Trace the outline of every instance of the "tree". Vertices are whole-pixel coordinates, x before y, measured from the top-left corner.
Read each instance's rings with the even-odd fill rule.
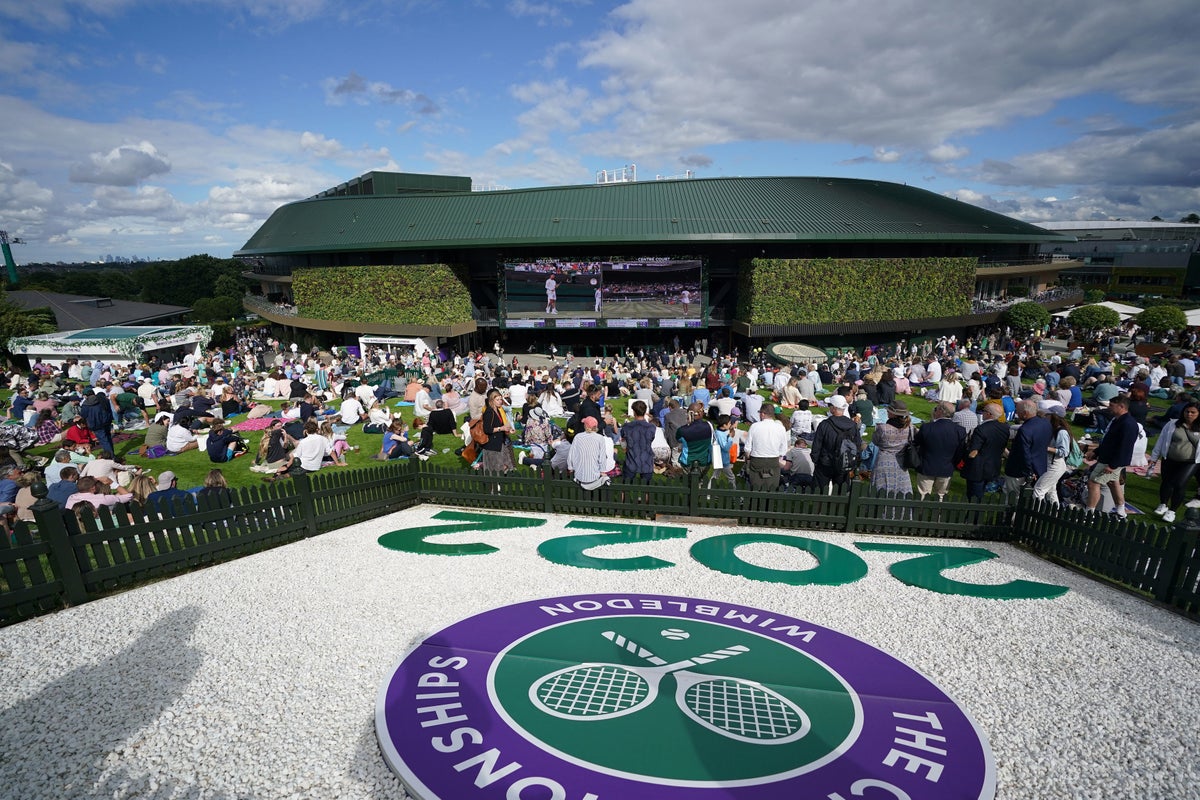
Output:
[[[1157,335],[1161,335],[1171,331],[1179,332],[1187,327],[1187,318],[1185,312],[1176,305],[1159,305],[1144,310],[1136,316],[1136,321],[1142,330]]]
[[[1100,305],[1086,305],[1073,309],[1069,315],[1072,324],[1077,330],[1090,331],[1101,331],[1119,326],[1121,321],[1118,312],[1106,306]]]
[[[1106,292],[1101,289],[1089,289],[1084,291],[1084,302],[1086,303],[1093,304],[1103,302],[1106,298]]]
[[[1160,216],[1156,215],[1152,217],[1150,221],[1162,222],[1163,220]]]
[[[1049,324],[1050,314],[1044,307],[1033,301],[1025,301],[1014,304],[1003,313],[1004,322],[1016,331],[1027,333],[1042,330]]]
[[[49,309],[23,309],[4,297],[0,297],[0,355],[7,359],[12,356],[7,344],[11,338],[31,336],[53,332],[58,328]]]
[[[1188,224],[1200,224],[1200,217],[1197,213],[1193,212],[1182,218],[1181,218],[1180,222]]]

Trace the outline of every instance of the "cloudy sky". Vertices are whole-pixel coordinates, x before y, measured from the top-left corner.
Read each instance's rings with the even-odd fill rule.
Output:
[[[469,175],[477,185],[513,187],[591,183],[598,171],[636,163],[638,176],[822,175],[906,182],[1031,221],[1122,218],[1175,220],[1200,208],[1200,70],[1196,64],[1197,8],[1182,0],[1102,1],[796,0],[233,0],[0,0],[0,228],[28,241],[16,249],[17,262],[98,260],[107,254],[170,259],[200,252],[229,257],[275,208],[374,169]]]

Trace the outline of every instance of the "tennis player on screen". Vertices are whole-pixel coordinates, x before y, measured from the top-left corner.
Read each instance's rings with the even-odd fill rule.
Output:
[[[557,314],[556,301],[556,291],[558,283],[555,275],[551,274],[546,280],[545,285],[547,303],[546,310],[546,314]]]

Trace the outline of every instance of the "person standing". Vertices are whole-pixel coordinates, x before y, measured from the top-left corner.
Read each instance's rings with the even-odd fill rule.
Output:
[[[1125,469],[1132,461],[1134,447],[1139,437],[1139,424],[1129,413],[1129,395],[1120,393],[1109,401],[1109,412],[1112,419],[1093,455],[1095,464],[1088,478],[1088,488],[1087,511],[1094,512],[1100,500],[1101,490],[1107,486],[1111,493],[1114,505],[1114,514],[1121,519],[1125,519],[1127,515],[1124,498],[1124,488],[1121,481]]]
[[[922,500],[931,493],[936,493],[939,501],[944,499],[956,466],[962,457],[966,436],[964,430],[952,420],[956,408],[953,402],[941,401],[933,409],[932,420],[924,425],[917,431],[914,440],[921,457],[921,464],[917,478],[917,494]]]
[[[896,399],[888,408],[886,423],[876,426],[871,439],[878,449],[871,476],[871,483],[873,488],[906,496],[912,494],[912,484],[910,475],[906,466],[899,464],[899,454],[909,442],[916,438],[911,424],[911,414],[904,402]]]
[[[111,403],[106,390],[101,387],[96,387],[84,400],[80,407],[80,414],[86,422],[86,426],[93,434],[100,449],[110,452],[115,452],[111,436],[111,431],[114,419]]]
[[[1058,483],[1068,470],[1067,458],[1072,449],[1072,433],[1062,414],[1050,414],[1049,420],[1052,426],[1053,438],[1048,448],[1048,470],[1039,477],[1034,487],[1034,499],[1046,501],[1054,505],[1059,505]]]
[[[1000,476],[1004,452],[1009,442],[1010,427],[1007,423],[999,421],[1004,409],[998,404],[986,404],[982,412],[983,421],[971,432],[962,473],[967,485],[967,496],[969,501],[982,501],[987,483],[998,480]]]
[[[847,416],[848,402],[842,394],[836,394],[828,400],[829,415],[818,424],[814,433],[811,454],[814,465],[813,482],[820,492],[825,493],[831,485],[841,489],[851,478],[849,471],[843,467],[841,459],[841,441],[850,440],[860,453],[864,447],[859,427]]]
[[[483,456],[482,467],[485,471],[506,473],[514,469],[511,440],[508,438],[514,429],[507,416],[504,406],[504,397],[498,389],[490,389],[486,395],[487,404],[482,414],[481,421],[484,434],[488,436],[488,441],[482,445]]]
[[[557,315],[556,298],[556,292],[558,283],[554,274],[551,274],[545,282],[546,302],[546,314]]]
[[[705,418],[705,409],[701,403],[693,403],[688,410],[689,423],[677,429],[675,436],[682,446],[680,461],[689,471],[703,475],[712,465],[712,448],[714,428]]]
[[[1200,457],[1200,404],[1193,401],[1184,406],[1177,419],[1169,420],[1164,427],[1150,456],[1147,475],[1152,474],[1155,463],[1160,464],[1159,505],[1153,512],[1167,522],[1174,522],[1177,509],[1183,501],[1188,483],[1195,473]]]
[[[1011,443],[1009,455],[1005,467],[1005,493],[1018,492],[1027,485],[1033,485],[1048,469],[1048,449],[1053,438],[1051,423],[1046,418],[1037,416],[1036,400],[1023,400],[1016,404],[1015,413],[1020,422],[1016,435]]]
[[[622,474],[625,482],[649,484],[654,471],[654,456],[652,446],[657,428],[646,419],[647,405],[643,400],[635,400],[629,405],[633,418],[624,424],[620,430],[622,440],[625,444],[625,457]]]
[[[746,451],[748,458],[746,469],[749,488],[754,491],[774,491],[779,488],[781,465],[780,461],[788,452],[788,431],[775,417],[775,407],[767,403],[760,410],[760,421],[750,424],[746,442]]]

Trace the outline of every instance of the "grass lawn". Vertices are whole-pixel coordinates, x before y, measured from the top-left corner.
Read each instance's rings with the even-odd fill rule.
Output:
[[[139,464],[155,476],[168,469],[176,474],[181,489],[201,486],[209,471],[216,468],[221,470],[230,486],[239,487],[262,484],[262,474],[249,471],[262,436],[261,430],[242,434],[250,441],[250,453],[228,464],[212,464],[204,450],[190,451],[180,455],[148,460],[131,454],[141,444],[142,432],[133,432],[133,438],[116,443],[117,454],[125,457],[128,464]],[[1130,473],[1127,478],[1126,500],[1146,514],[1138,519],[1159,523],[1158,518],[1149,513],[1158,503],[1158,481]],[[382,435],[363,433],[359,425],[347,433],[348,443],[360,449],[346,454],[348,466],[343,468],[328,468],[351,470],[377,464],[371,457],[380,450]],[[438,452],[426,463],[452,469],[467,469],[466,463],[453,453],[462,443],[458,435],[435,435],[434,449]],[[902,397],[913,414],[925,421],[930,420],[933,404],[915,395]],[[627,413],[628,398],[616,398],[609,401],[617,420],[623,421]],[[965,482],[957,473],[952,480],[951,493],[960,496],[965,495]],[[52,456],[57,446],[32,447],[28,452],[38,455]],[[1161,413],[1167,406],[1166,401],[1150,399],[1152,413]],[[411,422],[411,407],[393,408],[401,413],[405,420]],[[1073,432],[1078,439],[1084,432],[1082,426],[1072,426]],[[769,391],[762,390],[763,397],[769,397]],[[272,401],[271,405],[278,407],[280,401]]]

